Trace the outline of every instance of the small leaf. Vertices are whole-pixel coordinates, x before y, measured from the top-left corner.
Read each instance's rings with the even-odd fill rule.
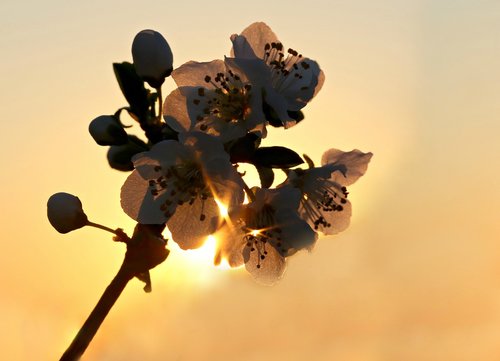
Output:
[[[126,62],[121,63],[113,63],[114,72],[122,92],[130,106],[130,112],[134,113],[141,121],[145,120],[149,106],[148,92],[144,86],[144,82],[136,72],[133,64]]]
[[[272,169],[267,167],[257,166],[256,167],[256,168],[258,172],[261,183],[261,187],[264,188],[270,188],[274,180],[274,173]]]
[[[271,168],[288,168],[296,166],[305,162],[302,159],[297,153],[292,150],[285,147],[277,146],[272,147],[262,147],[256,150],[252,159],[252,163],[257,166],[261,166]]]

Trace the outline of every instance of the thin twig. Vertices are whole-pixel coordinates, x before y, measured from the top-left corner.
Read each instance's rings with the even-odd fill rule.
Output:
[[[120,295],[133,276],[127,268],[124,262],[116,275],[106,289],[97,304],[72,342],[60,359],[60,361],[75,361],[80,359],[102,323]]]

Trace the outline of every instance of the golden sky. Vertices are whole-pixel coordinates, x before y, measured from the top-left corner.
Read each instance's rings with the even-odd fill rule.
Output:
[[[285,145],[318,161],[327,148],[358,149],[375,153],[367,174],[349,189],[354,211],[350,229],[336,236],[321,238],[312,252],[293,255],[283,281],[271,288],[256,284],[243,270],[227,271],[213,268],[206,252],[183,252],[173,246],[170,258],[152,272],[153,293],[145,294],[139,281],[131,282],[95,338],[83,360],[210,360],[425,361],[495,361],[500,359],[500,140],[500,2],[475,0],[339,1],[330,0],[229,2],[225,1],[66,1],[20,2],[5,0],[0,4],[0,67],[1,151],[3,155],[1,198],[2,240],[0,283],[3,288],[0,298],[0,358],[4,360],[55,360],[61,355],[120,265],[124,249],[100,230],[84,229],[63,236],[55,232],[46,219],[46,201],[53,192],[64,191],[79,195],[90,220],[131,232],[134,223],[120,210],[119,190],[127,174],[108,169],[104,148],[95,145],[87,131],[89,121],[100,114],[109,114],[125,104],[112,73],[112,62],[131,61],[130,48],[134,34],[147,27],[161,32],[171,44],[176,67],[189,60],[207,61],[229,55],[230,36],[255,21],[267,21],[284,44],[318,61],[327,77],[320,94],[305,108],[306,120],[288,131],[271,131],[265,144]],[[173,89],[172,81],[165,83],[164,94]]]

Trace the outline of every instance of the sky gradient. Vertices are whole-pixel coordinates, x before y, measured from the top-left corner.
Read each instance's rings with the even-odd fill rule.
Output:
[[[138,1],[71,1],[17,2],[5,0],[0,4],[1,150],[4,157],[0,188],[2,229],[0,319],[0,358],[7,360],[55,360],[62,354],[120,265],[125,250],[100,230],[84,229],[63,236],[54,231],[46,219],[46,201],[50,195],[61,190],[78,195],[90,220],[131,232],[134,224],[120,209],[119,191],[127,175],[110,169],[105,159],[106,149],[95,144],[87,131],[88,123],[99,114],[110,114],[125,104],[113,74],[111,63],[131,60],[130,47],[135,33],[149,27],[162,33],[170,43],[176,67],[189,60],[208,61],[229,55],[230,37],[255,21],[266,21],[284,44],[319,62],[326,76],[324,88],[304,110],[307,119],[291,130],[272,130],[264,144],[287,146],[319,162],[323,152],[331,147],[348,151],[355,148],[375,153],[366,175],[349,189],[354,212],[350,228],[337,236],[320,238],[314,250],[291,256],[285,278],[275,287],[258,286],[243,270],[226,271],[212,267],[208,252],[182,252],[173,245],[170,259],[152,271],[153,293],[145,294],[139,281],[131,282],[97,334],[83,360],[225,360],[410,361],[495,361],[500,359],[500,225],[497,214],[500,203],[500,5],[499,1],[448,0],[426,1],[300,1],[194,2]],[[169,80],[162,89],[166,95],[174,86]]]

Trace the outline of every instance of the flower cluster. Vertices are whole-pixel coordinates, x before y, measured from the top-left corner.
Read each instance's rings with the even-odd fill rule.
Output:
[[[225,259],[233,268],[242,265],[259,281],[270,285],[281,278],[286,266],[286,258],[303,249],[311,250],[320,234],[333,235],[348,227],[351,214],[347,188],[365,173],[372,154],[355,150],[344,152],[333,148],[325,152],[320,166],[316,167],[311,159],[283,146],[262,147],[261,140],[267,136],[267,127],[288,129],[304,119],[303,109],[316,95],[324,83],[324,74],[317,62],[284,45],[266,24],[258,22],[229,37],[232,45],[228,56],[208,62],[190,61],[174,69],[172,51],[164,37],[154,30],[143,30],[135,37],[132,47],[133,63],[114,63],[115,74],[128,104],[111,115],[97,117],[88,129],[98,145],[109,146],[108,159],[110,166],[120,171],[131,171],[121,189],[121,205],[126,214],[145,227],[167,227],[173,239],[183,249],[199,248],[210,234],[218,238],[215,263]],[[88,225],[87,219],[80,214],[68,218],[54,213],[61,212],[55,205],[57,198],[49,201],[49,218],[57,230],[66,231]],[[241,162],[255,166],[261,181],[260,187],[249,187],[237,167]],[[128,134],[120,118],[123,111],[127,112],[145,132],[146,140]],[[177,86],[163,101],[161,88],[166,77],[171,75]],[[272,187],[276,170],[283,170],[287,176],[282,183]],[[76,209],[80,200],[66,196]],[[228,208],[227,215],[221,216],[220,204]],[[71,223],[68,227],[55,225],[60,220]]]

